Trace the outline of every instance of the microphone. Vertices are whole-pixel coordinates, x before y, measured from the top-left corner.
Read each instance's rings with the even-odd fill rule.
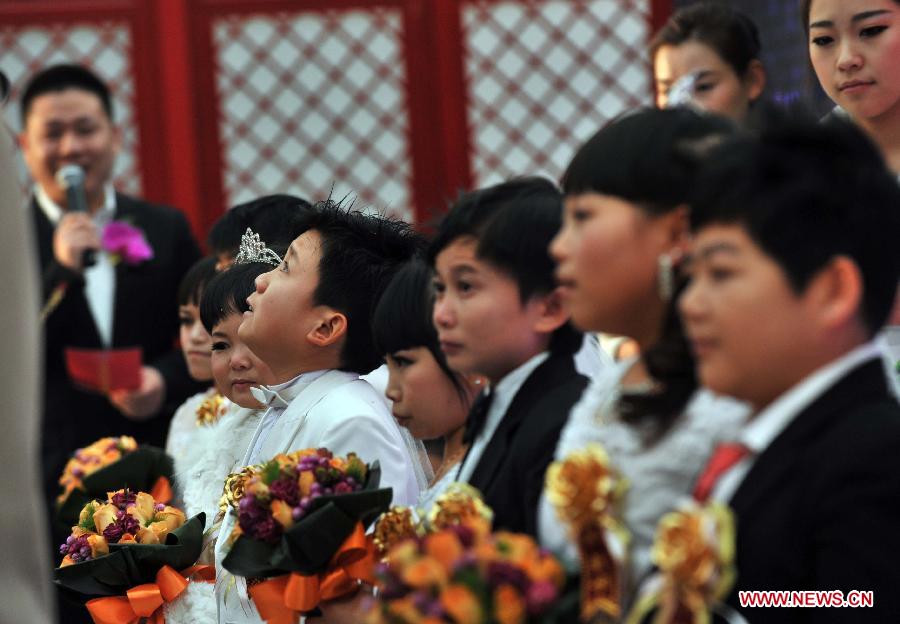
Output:
[[[59,185],[66,190],[67,204],[69,210],[73,212],[88,212],[87,200],[84,185],[85,175],[84,170],[77,164],[68,164],[60,168],[56,174],[56,180]],[[96,260],[95,250],[87,249],[83,251],[82,262],[83,269],[94,265]]]

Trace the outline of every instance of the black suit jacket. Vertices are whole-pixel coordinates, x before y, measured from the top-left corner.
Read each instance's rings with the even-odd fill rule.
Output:
[[[737,584],[728,601],[752,623],[857,622],[900,622],[900,407],[888,391],[882,362],[874,359],[852,370],[797,416],[758,458],[730,501],[737,520]],[[874,590],[874,608],[739,608],[739,590],[843,590]]]
[[[117,194],[115,219],[129,222],[142,230],[155,253],[152,259],[135,266],[118,263],[116,274],[112,347],[142,347],[144,363],[159,370],[166,382],[166,403],[159,414],[148,421],[139,423],[126,419],[103,396],[81,390],[71,383],[65,368],[64,349],[68,347],[101,348],[100,338],[83,291],[83,279],[60,266],[54,259],[52,245],[54,227],[33,199],[32,208],[43,279],[44,301],[61,280],[70,283],[63,301],[44,324],[45,357],[44,404],[42,427],[42,462],[46,495],[50,501],[58,492],[57,480],[71,452],[105,435],[133,435],[139,443],[163,446],[171,414],[184,399],[200,387],[189,378],[183,356],[176,344],[178,333],[177,308],[177,289],[182,276],[201,255],[184,216],[175,209]]]
[[[481,491],[487,505],[494,510],[494,528],[536,535],[538,502],[543,489],[545,472],[553,457],[561,430],[567,420],[570,409],[577,402],[588,382],[587,378],[576,372],[572,355],[550,355],[526,380],[518,391],[481,456],[469,480],[470,484]]]

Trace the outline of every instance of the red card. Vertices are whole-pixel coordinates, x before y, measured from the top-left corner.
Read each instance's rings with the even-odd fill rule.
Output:
[[[142,352],[141,347],[122,349],[88,349],[66,348],[65,355],[67,368],[70,378],[79,385],[96,392],[106,394],[113,390],[123,389],[132,390],[139,388],[141,384]]]

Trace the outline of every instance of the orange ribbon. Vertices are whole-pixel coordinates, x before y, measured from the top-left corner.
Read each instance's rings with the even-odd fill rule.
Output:
[[[169,480],[164,476],[160,476],[154,484],[150,493],[155,502],[166,504],[172,500],[173,494]]]
[[[164,603],[173,601],[181,595],[187,587],[190,580],[213,582],[215,577],[215,566],[203,565],[192,566],[180,572],[167,565],[158,571],[155,583],[142,584],[127,590],[126,595],[93,599],[87,602],[86,606],[95,624],[137,624],[145,617],[148,624],[165,624],[165,618],[162,607]]]
[[[367,539],[362,524],[358,522],[353,531],[330,561],[325,571],[315,575],[303,575],[295,573],[274,578],[250,587],[249,592],[262,618],[269,624],[296,624],[299,615],[313,611],[320,603],[354,593],[358,588],[358,581],[374,583],[374,567],[375,563],[374,546],[371,540]]]

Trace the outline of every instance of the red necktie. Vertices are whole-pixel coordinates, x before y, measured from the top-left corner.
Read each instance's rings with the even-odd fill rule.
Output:
[[[709,460],[703,472],[697,480],[693,494],[694,498],[701,503],[705,503],[709,497],[721,476],[751,452],[747,447],[739,443],[718,444]]]

